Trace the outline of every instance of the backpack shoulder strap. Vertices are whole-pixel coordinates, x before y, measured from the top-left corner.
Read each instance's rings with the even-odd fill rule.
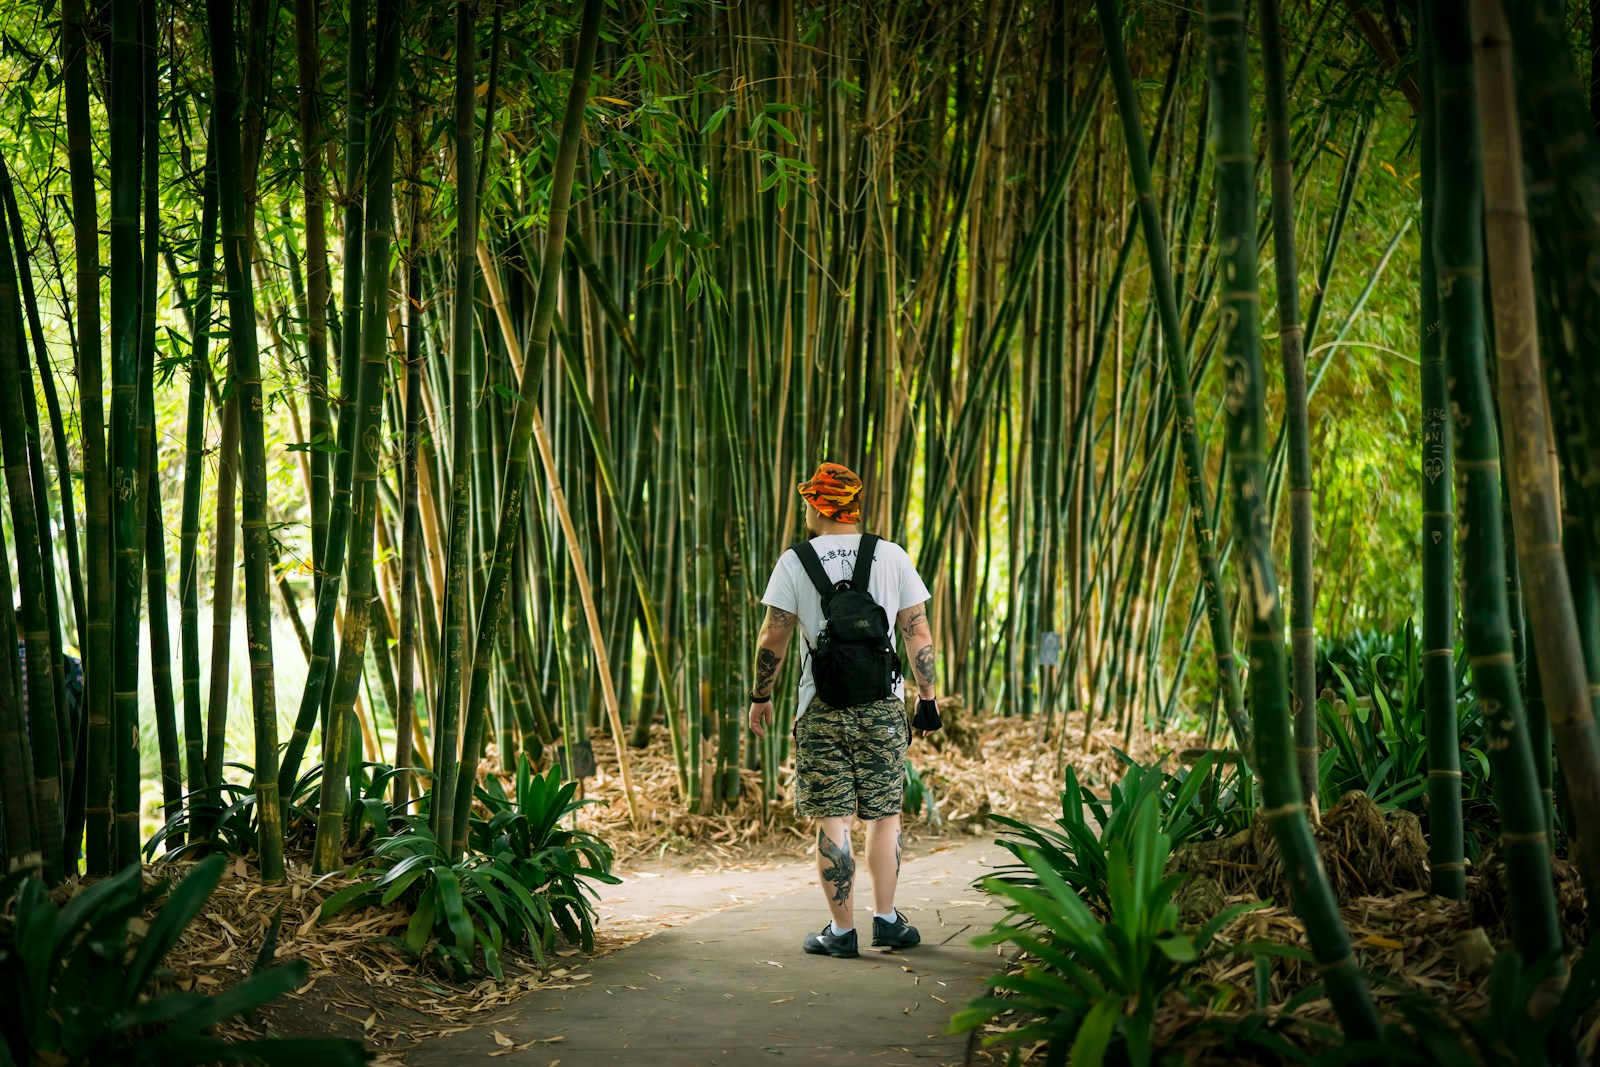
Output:
[[[859,545],[857,559],[851,579],[852,586],[859,592],[868,592],[875,552],[880,537],[872,534],[863,534]]]
[[[820,595],[826,596],[833,591],[834,587],[822,565],[813,545],[808,540],[797,543],[791,547]]]

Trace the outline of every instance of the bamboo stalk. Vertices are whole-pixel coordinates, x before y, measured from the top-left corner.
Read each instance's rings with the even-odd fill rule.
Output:
[[[1423,630],[1421,655],[1428,734],[1428,774],[1430,887],[1435,894],[1459,900],[1466,896],[1462,791],[1455,681],[1455,618],[1453,480],[1453,434],[1448,412],[1448,386],[1439,329],[1439,299],[1435,263],[1437,169],[1435,99],[1429,8],[1421,8],[1423,27],[1418,46],[1422,101],[1419,123],[1421,166],[1421,309],[1422,501]]]
[[[324,742],[324,771],[314,859],[315,869],[324,873],[341,867],[347,800],[344,778],[333,770],[344,766],[348,757],[348,729],[363,670],[370,620],[369,604],[373,587],[373,548],[377,502],[376,476],[382,445],[381,428],[387,373],[387,340],[389,293],[389,262],[393,228],[393,168],[396,138],[396,89],[399,73],[399,40],[405,15],[405,0],[380,0],[377,9],[377,48],[373,82],[374,100],[371,149],[367,169],[363,290],[360,320],[360,383],[354,415],[356,445],[351,486],[355,504],[349,537],[349,566],[338,663]],[[347,361],[346,372],[356,369]]]
[[[1250,680],[1255,749],[1264,806],[1261,817],[1269,824],[1294,891],[1292,905],[1304,924],[1329,997],[1348,1039],[1375,1040],[1380,1030],[1379,1017],[1317,851],[1296,766],[1283,641],[1283,607],[1276,574],[1266,493],[1265,379],[1260,350],[1260,316],[1255,235],[1257,231],[1249,69],[1244,16],[1240,0],[1206,0],[1205,11],[1209,79],[1213,98],[1218,224],[1224,287],[1221,297],[1228,446],[1233,487],[1234,539],[1239,548],[1241,599],[1249,630]]]
[[[1447,365],[1456,445],[1456,485],[1461,535],[1462,615],[1468,658],[1487,732],[1486,745],[1492,763],[1514,943],[1524,959],[1544,959],[1562,946],[1549,871],[1549,846],[1510,642],[1500,501],[1498,444],[1484,348],[1482,294],[1481,190],[1475,90],[1466,0],[1430,0],[1437,133],[1437,206],[1435,244],[1443,348]]]
[[[144,0],[114,0],[112,7],[111,96],[110,330],[112,361],[109,472],[111,495],[113,572],[112,603],[112,653],[114,788],[114,855],[119,867],[139,860],[138,670],[142,564],[141,519],[136,500],[140,473],[136,430],[142,277],[140,249],[140,216],[143,109],[156,103],[144,100],[139,34]]]
[[[1293,650],[1292,696],[1297,764],[1302,791],[1315,820],[1318,750],[1316,715],[1313,552],[1314,538],[1311,491],[1310,437],[1302,324],[1299,317],[1298,268],[1294,235],[1294,194],[1283,38],[1277,0],[1261,0],[1261,29],[1272,181],[1272,217],[1280,340],[1286,392],[1285,406],[1290,458],[1289,469],[1291,534],[1291,642]]]
[[[216,125],[220,221],[228,299],[231,385],[230,402],[236,396],[240,421],[246,618],[255,738],[254,772],[261,879],[264,885],[281,882],[284,876],[282,814],[278,789],[277,715],[271,627],[270,534],[267,512],[263,398],[250,261],[251,244],[244,195],[245,185],[254,186],[255,177],[244,172],[238,61],[234,43],[233,4],[230,0],[207,0],[217,114]]]
[[[84,797],[86,873],[92,876],[108,875],[113,871],[111,813],[113,768],[111,722],[112,694],[110,508],[104,413],[98,202],[92,145],[88,79],[88,14],[84,0],[62,0],[63,74],[76,272],[77,362],[84,470],[86,527],[85,565],[87,620],[84,649],[86,745],[81,775]],[[76,856],[80,824],[70,815],[66,829],[68,854]]]
[[[402,576],[398,610],[400,617],[398,660],[395,767],[404,768],[412,764],[415,711],[415,663],[417,620],[418,555],[422,548],[418,476],[423,374],[422,351],[423,316],[421,171],[423,148],[420,127],[415,121],[411,127],[412,159],[409,178],[411,223],[407,245],[406,298],[406,375],[404,447],[404,472],[401,562]],[[410,802],[412,782],[409,772],[402,770],[394,777],[395,807],[404,809]]]
[[[23,335],[21,299],[7,225],[0,215],[0,243],[0,382],[9,383],[9,388],[0,387],[0,442],[3,446],[5,480],[18,561],[19,620],[27,658],[25,705],[28,713],[25,727],[31,763],[33,838],[43,854],[45,881],[53,886],[65,875],[60,744],[56,699],[36,509],[27,446],[23,402],[34,403],[32,380],[19,345]],[[17,645],[14,638],[4,652],[14,659]]]
[[[519,381],[519,395],[508,445],[490,579],[479,607],[469,692],[466,702],[463,753],[475,753],[483,735],[497,626],[508,580],[511,557],[521,526],[522,498],[527,477],[527,453],[538,413],[535,404],[537,382],[530,372]],[[575,167],[604,0],[585,0],[572,80],[558,146],[549,201],[543,269],[535,307],[528,358],[532,367],[540,366],[549,343]],[[475,767],[464,759],[458,773],[452,853],[457,854],[464,839]]]
[[[451,422],[450,502],[445,586],[442,609],[443,663],[434,707],[436,772],[431,817],[436,838],[446,844],[456,837],[457,752],[462,730],[463,680],[467,671],[468,555],[472,537],[470,522],[471,370],[473,351],[473,300],[476,287],[475,259],[478,227],[475,160],[475,11],[471,4],[459,4],[456,9],[454,116],[455,120],[456,194],[455,298],[452,304],[449,418]],[[460,760],[463,767],[476,765],[475,746]],[[473,780],[462,776],[469,798]]]
[[[160,505],[159,450],[155,433],[155,386],[159,248],[161,240],[159,187],[160,183],[157,60],[159,46],[155,4],[145,4],[141,19],[141,80],[147,104],[143,117],[143,184],[146,190],[143,206],[144,247],[141,268],[140,325],[136,425],[139,476],[135,504],[143,530],[143,559],[148,602],[149,660],[165,820],[171,821],[182,811],[182,767],[172,680],[165,544]],[[169,835],[166,843],[170,850],[183,842],[183,835]]]
[[[1510,466],[1508,475],[1520,578],[1527,592],[1524,600],[1538,656],[1540,685],[1572,805],[1577,857],[1588,887],[1600,887],[1600,748],[1579,630],[1562,548],[1558,482],[1549,458],[1553,443],[1546,413],[1521,150],[1510,46],[1510,33],[1499,0],[1473,0],[1472,10],[1482,152],[1485,254],[1490,270],[1499,406]]]
[[[355,409],[361,381],[360,339],[361,299],[364,270],[363,233],[364,197],[358,194],[367,162],[368,117],[367,112],[367,8],[365,0],[350,0],[346,75],[345,202],[342,261],[341,333],[337,350],[341,383],[336,449],[324,555],[314,560],[318,575],[316,608],[312,632],[312,649],[295,724],[280,764],[279,794],[286,797],[293,788],[306,747],[320,715],[324,716],[323,746],[330,744],[325,718],[329,676],[333,659],[334,628],[347,559],[349,534],[352,521],[354,462],[358,446]]]
[[[329,445],[334,437],[328,409],[326,312],[329,299],[324,181],[321,158],[321,128],[316,101],[321,87],[321,59],[318,46],[319,0],[295,0],[297,74],[299,82],[299,126],[303,192],[306,259],[306,351],[309,382],[309,423],[310,437],[312,560],[320,561],[326,550],[329,498]],[[320,587],[320,575],[314,585]]]
[[[59,786],[63,799],[68,799],[75,772],[75,742],[80,726],[69,717],[64,684],[64,654],[48,484],[44,469],[36,403],[22,404],[25,422],[45,599],[50,671],[56,711]],[[71,590],[77,612],[75,632],[82,635],[82,580],[79,566],[64,426],[51,375],[48,352],[29,264],[29,258],[13,184],[4,160],[0,158],[0,192],[5,202],[5,216],[10,229],[23,312],[31,335],[53,432],[58,486],[60,490]],[[32,401],[35,388],[23,354],[19,367],[24,397]],[[71,852],[71,870],[76,871],[76,847],[63,842],[62,860],[65,865]],[[63,807],[61,837],[70,818]]]
[[[1174,393],[1189,511],[1211,626],[1214,658],[1227,716],[1240,750],[1248,750],[1249,728],[1245,720],[1225,594],[1222,588],[1215,547],[1216,535],[1208,514],[1209,495],[1197,433],[1187,354],[1188,344],[1181,330],[1167,247],[1153,193],[1148,156],[1132,78],[1122,44],[1114,0],[1096,0],[1135,184],[1163,333],[1169,380]]]

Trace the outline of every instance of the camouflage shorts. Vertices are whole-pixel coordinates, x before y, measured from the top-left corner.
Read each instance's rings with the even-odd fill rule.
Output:
[[[853,816],[869,821],[900,814],[903,798],[904,757],[910,740],[905,704],[897,697],[848,708],[835,708],[816,698],[796,723],[796,812],[802,819]]]

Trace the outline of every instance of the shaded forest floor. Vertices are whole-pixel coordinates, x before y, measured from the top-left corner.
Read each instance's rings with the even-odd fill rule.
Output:
[[[439,966],[419,962],[399,944],[410,915],[401,907],[346,911],[323,923],[317,917],[321,902],[348,882],[336,877],[313,879],[305,856],[290,856],[288,881],[281,887],[261,888],[249,864],[237,860],[209,905],[168,959],[176,986],[214,990],[234,983],[252,967],[276,908],[284,908],[276,959],[306,959],[312,970],[304,986],[234,1028],[240,1033],[335,1034],[360,1038],[389,1058],[419,1043],[471,1030],[535,989],[557,991],[583,984],[589,956],[569,946],[542,963],[507,952],[504,979],[455,980]],[[678,800],[665,737],[645,752],[629,750],[645,824],[632,828],[609,736],[595,733],[596,775],[585,782],[588,805],[579,819],[615,847],[620,886],[602,886],[595,956],[619,952],[649,936],[743,904],[777,897],[814,885],[813,848],[803,821],[794,817],[787,766],[780,774],[779,793],[763,811],[759,772],[746,772],[741,802],[729,812],[692,816]],[[1058,737],[1041,743],[1036,724],[1006,719],[971,720],[958,706],[944,709],[948,728],[936,742],[916,739],[908,756],[932,800],[904,819],[907,856],[925,856],[950,850],[991,832],[983,817],[990,812],[1037,820],[1059,811]],[[1084,780],[1101,787],[1120,776],[1122,735],[1111,728],[1089,734],[1069,729],[1062,751]],[[1132,756],[1147,761],[1190,742],[1190,738],[1135,739]],[[498,769],[489,759],[481,773]]]
[[[347,912],[318,922],[319,903],[345,884],[341,878],[313,879],[302,857],[291,857],[288,884],[264,889],[241,859],[169,959],[177,986],[215,989],[232,984],[251,968],[276,908],[284,909],[277,958],[307,960],[312,975],[298,991],[232,1028],[238,1033],[335,1034],[362,1039],[388,1064],[415,1063],[408,1050],[456,1047],[534,1064],[561,1058],[563,1035],[556,1026],[527,1025],[530,1014],[575,1004],[591,1014],[614,1002],[594,999],[596,962],[666,933],[644,956],[703,951],[704,940],[769,928],[748,916],[785,915],[782,935],[767,950],[776,960],[798,957],[802,924],[819,915],[810,836],[793,814],[786,772],[764,818],[759,774],[747,774],[741,802],[730,812],[691,816],[678,802],[666,745],[631,754],[645,825],[631,827],[609,738],[595,734],[597,774],[585,783],[589,800],[580,820],[617,848],[620,886],[601,886],[595,953],[566,946],[542,962],[506,953],[504,982],[482,976],[458,981],[436,965],[419,962],[398,944],[410,916],[400,907]],[[1324,814],[1320,838],[1324,858],[1365,970],[1389,978],[1375,992],[1391,1008],[1406,991],[1423,991],[1469,1014],[1486,1004],[1488,965],[1509,936],[1498,869],[1490,851],[1472,872],[1467,903],[1446,902],[1427,894],[1425,852],[1415,816],[1382,813],[1359,793]],[[994,853],[989,812],[1041,822],[1060,812],[1057,743],[1040,744],[1035,725],[1012,720],[964,722],[958,707],[940,744],[917,741],[908,757],[935,801],[905,818],[907,860]],[[1305,947],[1304,929],[1285,905],[1283,874],[1269,838],[1260,825],[1227,838],[1179,850],[1173,862],[1193,874],[1179,902],[1197,923],[1231,903],[1272,898],[1273,906],[1242,916],[1223,936],[1230,943],[1265,940]],[[1163,1008],[1157,1029],[1193,1063],[1241,1062],[1235,1021],[1253,1015],[1269,1024],[1283,1003],[1317,980],[1310,963],[1278,957],[1265,972],[1241,954],[1207,966],[1203,978],[1215,995],[1204,1005],[1174,1000]],[[1121,775],[1119,733],[1067,736],[1065,756],[1085,783],[1100,791]],[[1581,945],[1585,923],[1581,890],[1569,867],[1558,863],[1557,880],[1568,936]],[[617,1000],[618,1021],[664,1010],[625,978],[631,964],[605,962],[611,993],[636,997],[634,1014]],[[1146,764],[1195,740],[1170,736],[1135,742],[1130,755]],[[1298,1017],[1332,1027],[1328,1002],[1316,999],[1298,1007]],[[994,911],[983,895],[964,883],[940,892]],[[951,1049],[933,1041],[935,1027],[924,1018],[918,1037],[941,1063]],[[942,999],[922,1007],[949,1015],[963,1004]],[[1591,1018],[1579,1035],[1592,1050],[1600,1033]],[[576,1010],[566,1017],[571,1035],[588,1034]],[[941,914],[923,919],[943,930],[951,921]],[[988,1030],[994,1034],[1020,1021],[1003,1018]],[[875,1010],[870,998],[843,1011]],[[1280,1062],[1251,1049],[1253,1062]]]

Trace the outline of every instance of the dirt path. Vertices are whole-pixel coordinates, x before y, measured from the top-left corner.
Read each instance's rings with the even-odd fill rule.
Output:
[[[482,1019],[469,1030],[430,1040],[404,1054],[413,1067],[446,1067],[499,1055],[508,1064],[577,1067],[648,1062],[666,1067],[745,1064],[780,1055],[786,1063],[959,1064],[965,1059],[967,1038],[944,1033],[949,1017],[978,993],[997,965],[995,949],[973,949],[970,939],[988,928],[1000,911],[969,884],[1006,854],[987,841],[943,845],[906,860],[899,904],[923,933],[924,945],[901,954],[866,948],[858,961],[806,956],[799,947],[803,934],[826,923],[826,911],[808,865],[799,859],[792,867],[636,876],[607,892],[601,926],[619,934],[659,931],[636,944],[586,962],[568,986],[532,991],[514,1007]],[[857,914],[870,932],[870,877],[857,886]]]

